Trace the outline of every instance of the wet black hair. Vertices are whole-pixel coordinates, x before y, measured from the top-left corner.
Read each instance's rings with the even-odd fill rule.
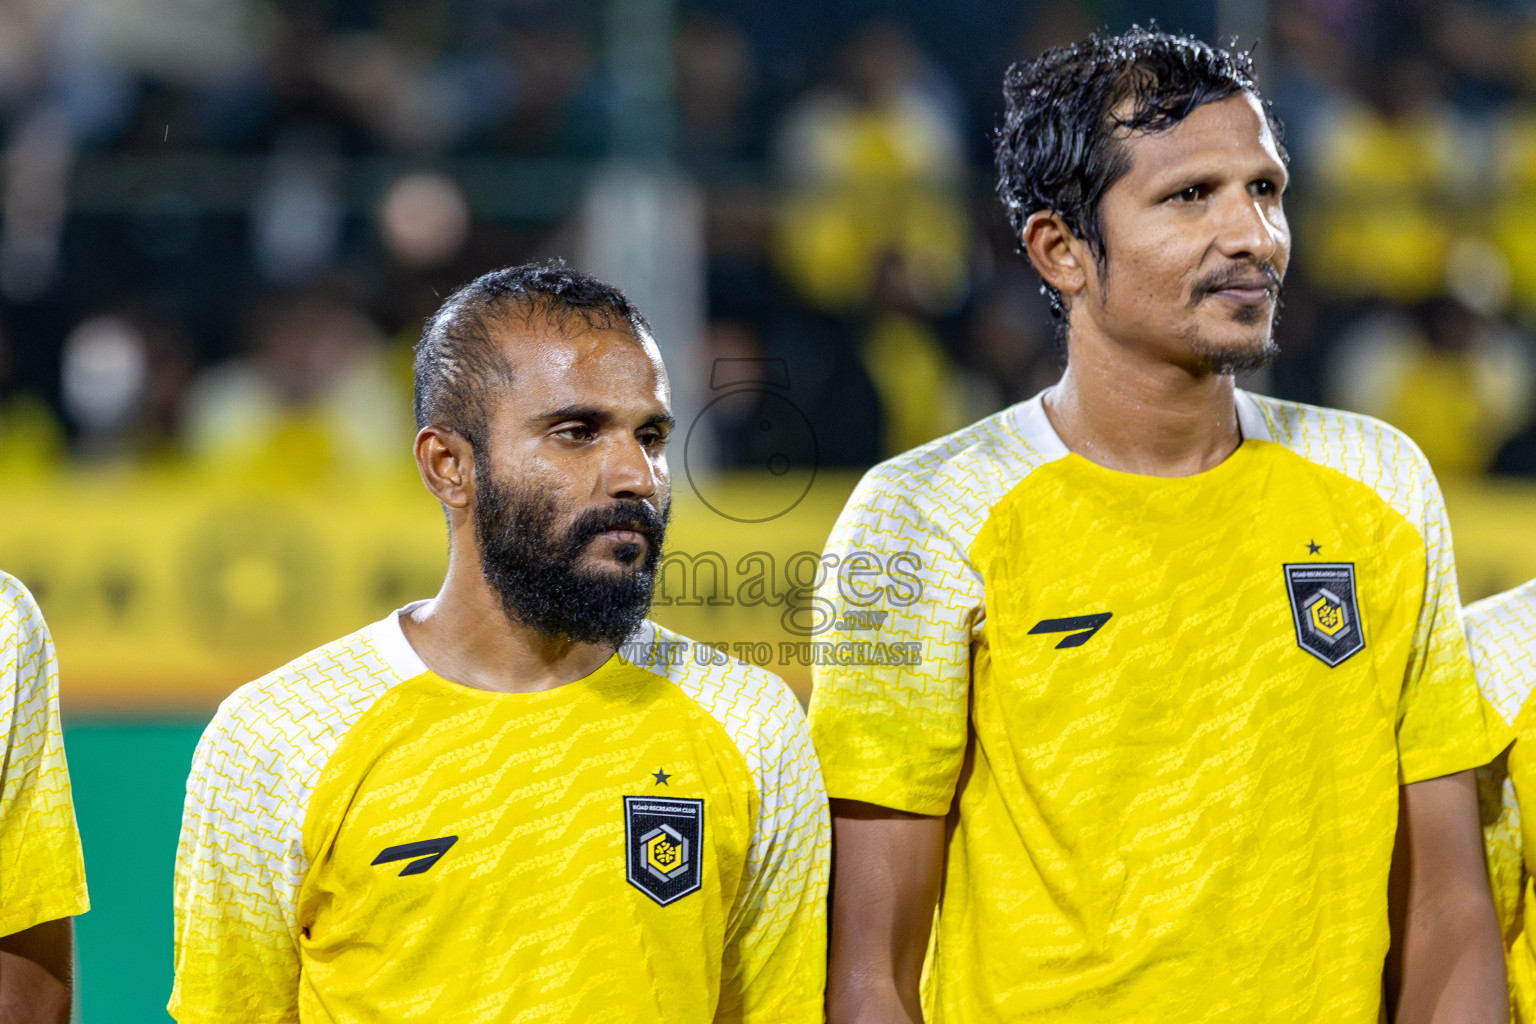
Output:
[[[1269,104],[1259,96],[1250,54],[1218,49],[1190,36],[1135,26],[1119,36],[1095,34],[1077,44],[1050,49],[1034,60],[1015,62],[1004,75],[1004,120],[995,137],[995,155],[999,174],[998,193],[1007,209],[1016,245],[1031,214],[1045,209],[1059,214],[1076,236],[1086,240],[1102,270],[1107,261],[1100,216],[1101,198],[1130,168],[1130,152],[1120,143],[1129,133],[1168,131],[1201,106],[1246,91],[1260,100],[1282,159],[1286,160],[1282,126]],[[1054,316],[1064,321],[1066,312],[1059,291],[1043,283]]]
[[[479,452],[489,417],[488,391],[511,383],[511,367],[496,337],[497,330],[519,325],[527,330],[538,317],[562,332],[575,333],[589,329],[621,329],[642,340],[653,334],[647,320],[620,290],[557,260],[509,267],[484,274],[453,293],[427,321],[414,353],[414,410],[418,429],[432,423],[449,428],[469,440]]]

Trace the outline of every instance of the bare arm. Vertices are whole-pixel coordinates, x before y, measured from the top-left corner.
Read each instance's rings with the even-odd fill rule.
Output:
[[[833,800],[833,867],[828,995],[828,1024],[920,1024],[919,981],[941,879],[945,818],[912,814],[848,800]]]
[[[12,1024],[66,1024],[70,1017],[73,970],[73,931],[71,917],[43,923],[8,936],[0,937],[0,1020]]]
[[[1399,826],[1388,895],[1393,935],[1386,976],[1388,1002],[1396,1024],[1507,1024],[1509,1017],[1503,947],[1488,883],[1479,824],[1475,773],[1470,770],[1401,787]]]

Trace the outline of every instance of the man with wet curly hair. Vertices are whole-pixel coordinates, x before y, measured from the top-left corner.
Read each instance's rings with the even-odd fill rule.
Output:
[[[1213,48],[1193,38],[1135,29],[1120,38],[1090,40],[1088,44],[1051,50],[1035,61],[1014,63],[1007,72],[1004,84],[1006,115],[996,139],[999,191],[1016,238],[1021,238],[1032,213],[1053,210],[1094,255],[1100,274],[1107,268],[1100,206],[1106,192],[1131,169],[1131,149],[1121,143],[1131,135],[1163,132],[1184,121],[1195,109],[1245,92],[1259,99],[1248,55]],[[1281,126],[1268,102],[1258,101],[1279,162],[1288,163]],[[1065,308],[1060,290],[1047,281],[1042,284],[1065,341]]]
[[[1461,626],[1450,537],[1438,486],[1416,446],[1392,427],[1360,416],[1269,399],[1237,389],[1233,374],[1267,360],[1291,241],[1282,201],[1288,178],[1279,125],[1258,94],[1248,59],[1183,36],[1139,29],[1054,50],[1009,69],[997,149],[1002,200],[1059,319],[1068,363],[1061,384],[1028,401],[871,469],[838,521],[822,563],[837,567],[820,591],[834,642],[906,643],[921,655],[904,663],[818,666],[811,727],[833,802],[835,850],[829,1000],[831,1022],[1338,1022],[1507,1020],[1503,959],[1482,859],[1473,773],[1505,744],[1503,724],[1483,714]],[[882,592],[867,581],[869,564],[921,564],[917,585]]]

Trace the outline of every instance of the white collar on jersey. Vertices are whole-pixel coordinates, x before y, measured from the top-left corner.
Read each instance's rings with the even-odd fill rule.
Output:
[[[423,599],[404,606],[365,628],[365,633],[382,658],[401,680],[413,679],[427,671],[428,667],[408,641],[400,624],[400,615],[427,602]]]
[[[1064,457],[1070,452],[1052,426],[1043,407],[1043,398],[1052,389],[1048,388],[1014,407],[1014,425],[1028,442],[1048,461]],[[1238,388],[1233,395],[1240,432],[1244,440],[1273,441],[1273,434],[1254,396]]]
[[[1235,393],[1235,402],[1240,432],[1244,440],[1255,440],[1273,442],[1273,433],[1255,397],[1244,390],[1238,389]]]
[[[407,639],[400,624],[400,616],[426,603],[427,598],[408,604],[365,628],[364,632],[387,665],[403,680],[410,679],[428,671],[428,667]],[[655,623],[644,619],[621,647],[621,653],[624,648],[637,645],[647,648],[657,637]]]

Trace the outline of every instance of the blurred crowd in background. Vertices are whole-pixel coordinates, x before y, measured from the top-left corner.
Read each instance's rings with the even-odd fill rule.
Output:
[[[694,316],[660,318],[698,336],[672,341],[668,367],[706,401],[720,365],[764,367],[763,398],[791,402],[812,430],[763,438],[766,421],[750,400],[716,410],[710,459],[723,466],[865,466],[1029,396],[1056,380],[1063,360],[1037,278],[1018,254],[992,190],[991,145],[1006,64],[1092,32],[1147,20],[1212,39],[1231,24],[1232,3],[973,0],[964,5],[658,0],[9,0],[0,7],[0,474],[47,471],[67,461],[95,467],[174,464],[250,473],[259,467],[358,468],[405,464],[410,434],[410,350],[424,319],[453,288],[497,265],[558,256],[593,265],[608,233],[593,196],[618,163],[664,177],[674,201],[658,232],[694,231]],[[1279,331],[1283,355],[1244,384],[1274,395],[1368,412],[1406,429],[1443,477],[1536,476],[1536,4],[1526,0],[1277,0],[1248,6],[1263,90],[1285,121],[1294,182],[1287,201],[1295,242]],[[651,50],[625,28],[661,25]]]

